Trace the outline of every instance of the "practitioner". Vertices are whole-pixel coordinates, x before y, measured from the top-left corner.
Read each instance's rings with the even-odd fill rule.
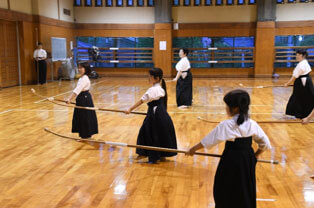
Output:
[[[91,136],[98,133],[98,125],[96,113],[94,110],[90,110],[75,108],[74,111],[72,123],[72,133],[79,133],[79,136],[84,139],[90,139]],[[76,98],[76,105],[86,107],[94,107],[94,106],[91,94],[89,93],[90,85],[90,81],[88,76],[91,72],[91,69],[88,63],[82,63],[78,65],[79,69],[81,76],[76,87],[69,97],[66,101],[69,105],[74,98]]]
[[[36,72],[38,73],[38,81],[41,85],[46,83],[47,69],[47,65],[46,61],[47,57],[47,53],[43,48],[42,42],[41,44],[39,41],[38,46],[38,47],[34,52],[33,56],[35,60]],[[40,71],[37,72],[37,70],[38,70]]]
[[[214,182],[214,197],[216,208],[228,208],[232,207],[251,208],[256,208],[256,185],[255,168],[257,159],[262,152],[271,147],[268,137],[257,123],[249,118],[248,112],[249,108],[250,100],[249,94],[245,91],[241,90],[233,90],[226,94],[223,101],[226,103],[226,112],[231,118],[220,123],[217,127],[201,140],[201,142],[192,147],[188,152],[189,155],[193,155],[198,150],[205,147],[210,148],[221,142],[226,141],[224,150],[217,169]],[[258,149],[255,153],[252,147],[252,138],[258,145]]]
[[[175,78],[172,80],[177,82],[176,89],[176,99],[178,108],[186,108],[192,105],[192,74],[190,71],[191,66],[187,56],[189,52],[187,49],[180,49],[179,54],[180,58],[181,58],[179,62],[176,65],[177,74]]]
[[[147,116],[146,116],[142,125],[139,132],[137,140],[137,145],[142,145],[159,147],[177,149],[176,135],[173,123],[167,111],[167,93],[166,86],[165,82],[163,78],[163,71],[159,68],[151,68],[149,71],[149,81],[152,85],[152,87],[148,89],[141,99],[126,111],[124,112],[128,114],[142,104],[146,102],[148,106]],[[170,157],[176,155],[177,153],[166,152],[152,151],[141,149],[137,149],[136,152],[138,155],[137,159],[141,159],[147,157],[149,163],[157,163],[158,160],[164,161],[166,157]]]
[[[310,74],[311,70],[312,71],[310,66],[306,58],[308,54],[305,50],[297,50],[296,55],[296,60],[299,62],[294,70],[291,79],[284,86],[288,86],[293,83],[293,92],[288,102],[286,109],[286,114],[294,116],[301,119],[307,117],[311,113],[314,108],[314,90],[313,83]]]

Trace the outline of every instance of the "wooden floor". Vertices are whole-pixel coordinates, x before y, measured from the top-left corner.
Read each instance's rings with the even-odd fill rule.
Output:
[[[27,86],[8,88],[0,90],[0,201],[0,208],[87,207],[146,207],[153,208],[168,207],[197,208],[214,207],[213,194],[213,179],[219,159],[200,156],[188,157],[182,154],[155,165],[135,161],[135,150],[122,147],[101,146],[97,148],[73,141],[68,140],[46,133],[42,128],[47,127],[63,135],[77,136],[70,133],[73,109],[60,106],[44,101],[32,94],[30,89],[35,88],[41,95],[65,98],[75,86],[76,81],[62,81],[40,86]],[[257,163],[257,203],[259,208],[314,208],[314,180],[310,178],[314,171],[314,124],[260,124],[271,140],[274,149],[263,154],[262,159],[276,159],[280,161],[279,165]],[[194,79],[194,106],[187,110],[177,110],[175,103],[175,83],[168,83],[169,103],[169,113],[174,122],[179,148],[185,149],[198,142],[215,127],[215,124],[210,124],[197,120],[198,116],[211,120],[220,121],[226,118],[225,107],[222,99],[224,94],[232,89],[238,88],[240,83],[246,86],[271,85],[285,82],[284,78],[275,83],[270,79]],[[124,78],[102,78],[93,81],[91,92],[97,106],[118,109],[126,109],[140,98],[149,86],[146,79]],[[140,115],[127,115],[116,113],[97,112],[100,133],[94,139],[135,144],[138,132],[144,118]],[[293,88],[264,88],[262,89],[248,89],[252,99],[251,118],[258,120],[274,120],[283,119],[286,104]],[[224,143],[206,152],[222,154]],[[147,107],[143,105],[137,111],[146,111]]]

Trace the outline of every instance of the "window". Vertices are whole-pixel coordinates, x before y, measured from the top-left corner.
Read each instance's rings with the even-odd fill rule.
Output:
[[[194,6],[200,6],[201,4],[201,0],[194,0]]]
[[[123,6],[123,0],[116,0],[116,6],[120,7]]]
[[[245,0],[238,0],[237,3],[239,5],[244,5],[245,4]]]
[[[144,6],[144,0],[137,0],[137,6]]]
[[[223,5],[223,0],[216,0],[216,5],[218,6]]]
[[[227,5],[233,5],[234,4],[234,0],[227,0]]]
[[[184,48],[191,48],[189,55],[189,59],[191,62],[192,68],[249,68],[254,66],[253,53],[254,55],[254,37],[177,37],[173,39],[173,49]],[[173,61],[174,67],[179,58],[177,50],[173,52],[174,57]],[[208,61],[218,61],[218,63],[208,63]],[[216,48],[216,50],[212,50],[208,48]]]
[[[277,4],[283,4],[284,2],[284,0],[277,0],[277,2],[276,0]]]
[[[288,0],[288,3],[295,3],[297,1],[295,0]]]
[[[309,63],[313,68],[314,64],[314,35],[291,35],[289,36],[276,36],[275,39],[275,53],[276,55],[275,60],[274,67],[295,67],[297,63],[295,59],[295,51],[299,48],[294,48],[300,46],[307,50],[308,54],[309,55],[307,59]]]
[[[191,3],[190,0],[184,0],[184,6],[190,6]]]
[[[209,6],[212,5],[212,1],[210,0],[205,0],[205,6]]]
[[[85,6],[92,6],[92,0],[85,0]]]
[[[112,0],[106,0],[106,6],[108,7],[112,7],[113,5],[113,4]]]
[[[247,3],[251,4],[255,4],[256,2],[256,0],[249,0],[249,2]]]
[[[74,0],[74,6],[82,6],[82,4],[81,0]]]
[[[179,6],[180,4],[180,0],[173,0],[173,6]]]
[[[100,7],[101,7],[103,3],[102,4],[102,0],[95,0],[95,6]]]
[[[154,6],[154,0],[147,0],[147,6],[151,6],[150,7]]]
[[[78,62],[85,61],[89,61],[92,65],[96,67],[107,68],[149,68],[153,67],[153,59],[152,61],[153,53],[154,39],[150,37],[140,37],[142,38],[134,37],[77,37],[76,39],[78,52],[75,57]],[[97,62],[92,61],[91,57],[89,56],[88,49],[94,46],[99,48],[100,57],[98,57]],[[118,62],[115,63],[111,62],[114,60]],[[118,48],[116,49],[109,49],[111,48]]]
[[[134,6],[133,0],[127,0],[127,6]]]
[[[308,0],[300,0],[300,3],[308,3],[310,1]]]

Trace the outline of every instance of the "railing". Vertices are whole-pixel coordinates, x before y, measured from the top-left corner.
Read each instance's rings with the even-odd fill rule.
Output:
[[[223,67],[230,68],[236,67],[237,68],[242,68],[253,67],[254,61],[254,47],[236,47],[230,48],[188,48],[189,52],[188,58],[191,64],[192,64],[192,68],[215,68],[215,67],[219,68]],[[179,48],[173,48],[173,57],[172,62],[176,64],[179,60]]]
[[[307,59],[309,62],[314,64],[314,46],[282,46],[278,47],[275,47],[275,67],[293,67],[297,61],[296,58],[296,51],[299,49],[303,49],[307,51],[309,55],[307,58]]]
[[[153,48],[116,48],[113,47],[109,48],[99,48],[99,55],[96,62],[93,58],[88,52],[89,48],[78,48],[77,59],[79,61],[93,62],[100,63],[108,63],[117,64],[121,63],[134,64],[142,63],[153,64]]]

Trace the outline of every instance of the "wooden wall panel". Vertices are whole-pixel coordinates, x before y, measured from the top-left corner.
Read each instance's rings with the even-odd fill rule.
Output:
[[[313,35],[314,33],[314,20],[312,21],[290,21],[280,22],[276,22],[276,36],[295,35]]]
[[[255,70],[254,72],[255,76],[265,77],[271,77],[273,72],[274,66],[274,55],[275,33],[275,22],[270,21],[272,22],[258,22],[257,26],[255,42]]]

